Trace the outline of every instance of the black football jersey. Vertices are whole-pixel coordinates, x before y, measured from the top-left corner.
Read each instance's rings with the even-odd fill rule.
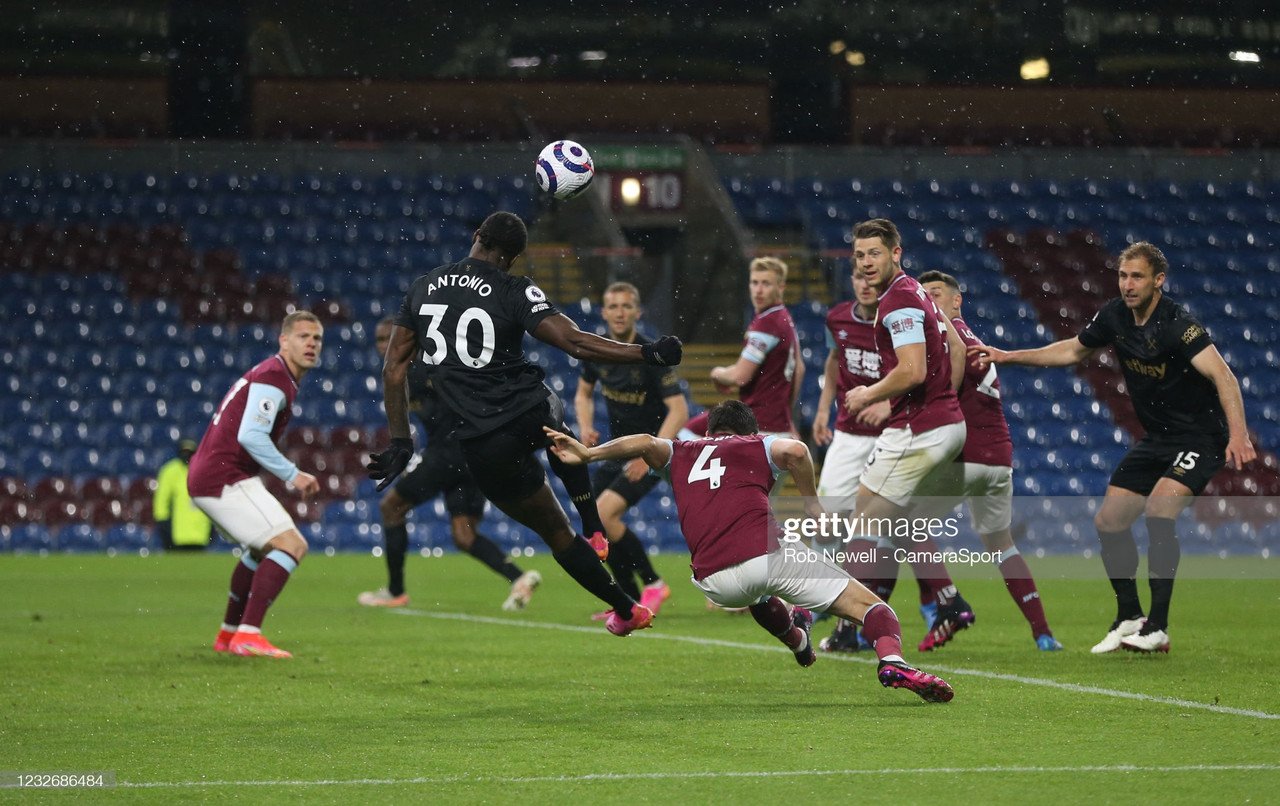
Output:
[[[419,353],[415,358],[432,368],[432,382],[439,399],[458,419],[457,438],[465,439],[489,433],[548,399],[542,370],[525,359],[522,342],[524,332],[531,333],[542,320],[559,312],[530,278],[513,276],[487,262],[468,258],[457,263],[439,267],[413,281],[395,324],[414,331]]]
[[[456,433],[459,422],[455,414],[442,403],[435,389],[433,374],[433,368],[426,366],[416,356],[410,366],[408,375],[409,411],[418,418],[424,429],[424,435],[430,447],[442,447],[444,442],[456,440]]]
[[[599,364],[584,361],[581,378],[591,385],[600,382],[609,417],[611,439],[634,434],[655,434],[667,415],[667,408],[663,402],[666,397],[682,394],[679,377],[673,369],[666,367],[635,365]],[[634,344],[648,344],[649,340],[637,333]]]
[[[1155,435],[1206,434],[1225,435],[1227,431],[1226,419],[1213,383],[1192,366],[1191,359],[1213,343],[1207,331],[1187,310],[1163,295],[1145,325],[1136,325],[1132,313],[1119,297],[1105,305],[1083,329],[1078,338],[1085,347],[1093,349],[1114,345],[1137,416],[1148,433]]]

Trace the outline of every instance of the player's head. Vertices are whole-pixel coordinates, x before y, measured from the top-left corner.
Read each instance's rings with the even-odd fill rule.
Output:
[[[198,446],[195,440],[188,438],[181,438],[178,443],[177,457],[184,462],[188,462],[196,451]]]
[[[962,303],[962,296],[960,284],[956,278],[941,271],[931,270],[920,275],[917,280],[931,295],[941,311],[950,318],[959,317]]]
[[[295,376],[299,377],[318,364],[323,341],[323,328],[318,317],[314,313],[307,311],[294,311],[284,318],[279,338],[280,354]]]
[[[395,317],[391,316],[386,316],[377,323],[375,330],[375,346],[377,351],[380,356],[385,356],[390,341],[392,329],[395,322]]]
[[[639,290],[632,284],[627,282],[615,282],[607,287],[602,296],[602,315],[612,337],[616,339],[629,339],[634,333],[636,324],[642,313]]]
[[[861,310],[861,314],[865,319],[875,310],[878,300],[878,293],[871,285],[865,273],[855,266],[852,275],[852,285],[855,301]]]
[[[1161,250],[1151,243],[1143,241],[1132,244],[1122,251],[1119,256],[1118,276],[1120,293],[1125,305],[1131,310],[1144,309],[1156,298],[1165,281],[1168,268],[1168,262]]]
[[[782,302],[788,270],[787,264],[777,257],[760,257],[752,260],[749,267],[749,287],[753,306],[758,313]]]
[[[524,222],[516,214],[500,211],[492,214],[485,219],[474,234],[471,256],[491,262],[505,270],[509,270],[514,262],[524,251],[527,245],[528,233]]]
[[[708,414],[707,427],[708,435],[726,434],[747,435],[755,434],[759,432],[758,422],[751,408],[740,400],[726,400],[712,408]]]
[[[899,272],[902,252],[900,232],[890,220],[879,218],[858,223],[853,229],[854,247],[854,266],[864,272],[871,287],[882,293]]]

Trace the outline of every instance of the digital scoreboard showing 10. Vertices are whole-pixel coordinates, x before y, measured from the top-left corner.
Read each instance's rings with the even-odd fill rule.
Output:
[[[604,183],[611,208],[617,211],[648,212],[663,212],[680,210],[683,205],[683,172],[630,170],[597,175],[596,181]]]

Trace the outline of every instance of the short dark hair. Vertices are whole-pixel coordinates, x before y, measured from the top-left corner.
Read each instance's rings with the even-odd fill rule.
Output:
[[[886,247],[892,250],[901,245],[901,238],[898,228],[889,219],[879,218],[860,222],[853,227],[853,236],[855,240],[860,239],[880,238]]]
[[[1153,276],[1168,273],[1168,260],[1160,249],[1150,242],[1141,241],[1132,244],[1123,250],[1119,256],[1120,262],[1137,258],[1145,259],[1149,266],[1153,271]]]
[[[758,422],[751,408],[739,400],[726,400],[711,409],[708,416],[707,431],[709,435],[725,433],[741,435],[755,434],[759,432]]]
[[[513,260],[525,251],[528,239],[526,224],[515,214],[500,210],[488,216],[479,227],[476,233],[482,246],[488,249],[495,249],[504,256]]]
[[[941,282],[958,292],[962,290],[959,281],[953,276],[937,270],[930,270],[920,275],[916,280],[922,285],[932,282]]]

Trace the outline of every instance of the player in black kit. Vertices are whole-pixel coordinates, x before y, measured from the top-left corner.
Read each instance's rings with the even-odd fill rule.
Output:
[[[574,402],[583,443],[589,447],[600,443],[600,434],[593,428],[596,386],[601,385],[610,421],[611,439],[636,434],[647,434],[673,440],[688,418],[688,407],[677,373],[670,368],[624,366],[584,362]],[[608,564],[621,588],[656,614],[670,594],[670,587],[658,576],[640,540],[622,520],[622,514],[652,490],[659,480],[642,460],[601,462],[593,480],[605,534],[588,542]],[[641,315],[639,289],[627,282],[614,282],[603,293],[602,313],[611,338],[624,343],[645,344],[649,341],[637,332],[636,324]],[[606,612],[594,617],[602,620],[608,617]]]
[[[1168,610],[1181,551],[1175,532],[1175,519],[1225,463],[1239,469],[1257,456],[1248,436],[1243,402],[1238,382],[1203,327],[1187,310],[1161,294],[1169,264],[1160,249],[1149,243],[1139,241],[1120,253],[1118,273],[1120,297],[1104,306],[1078,336],[1036,349],[1007,352],[983,346],[969,348],[981,363],[1063,366],[1078,364],[1109,344],[1115,346],[1130,397],[1146,435],[1129,451],[1111,477],[1102,506],[1095,517],[1104,564],[1117,598],[1117,616],[1105,638],[1091,650],[1097,654],[1123,649],[1141,652],[1168,652]],[[1138,552],[1130,527],[1144,513],[1149,537],[1148,566],[1152,605],[1144,618],[1136,583]]]
[[[512,587],[501,608],[510,611],[524,608],[541,582],[541,575],[536,571],[523,572],[488,538],[476,530],[486,503],[468,468],[454,433],[456,424],[452,415],[443,409],[435,392],[428,368],[419,361],[410,364],[408,377],[410,408],[425,430],[427,446],[381,500],[380,509],[386,552],[388,583],[387,588],[359,593],[358,602],[362,605],[376,607],[404,607],[410,603],[404,582],[404,567],[408,544],[406,518],[409,512],[443,492],[450,519],[451,536],[456,548],[476,558],[508,581]],[[385,355],[395,318],[388,317],[377,323],[375,341],[379,353]]]
[[[539,534],[568,575],[614,610],[605,627],[613,634],[624,635],[651,625],[652,614],[619,588],[585,539],[575,533],[554,495],[533,452],[550,446],[542,426],[563,427],[563,403],[543,382],[544,372],[525,358],[521,343],[525,332],[580,359],[617,363],[668,366],[680,363],[681,341],[669,335],[645,345],[624,344],[584,332],[556,309],[530,279],[510,275],[511,266],[527,246],[527,228],[515,214],[500,212],[490,215],[475,232],[469,257],[457,263],[440,267],[413,281],[393,330],[383,369],[385,403],[392,444],[371,458],[369,475],[385,487],[404,469],[412,453],[405,379],[416,350],[433,371],[433,382],[442,403],[460,420],[457,433],[467,464],[485,496],[506,513]],[[587,471],[581,466],[565,465],[547,451],[550,464],[573,498],[595,507]],[[601,527],[583,522],[590,534]]]

